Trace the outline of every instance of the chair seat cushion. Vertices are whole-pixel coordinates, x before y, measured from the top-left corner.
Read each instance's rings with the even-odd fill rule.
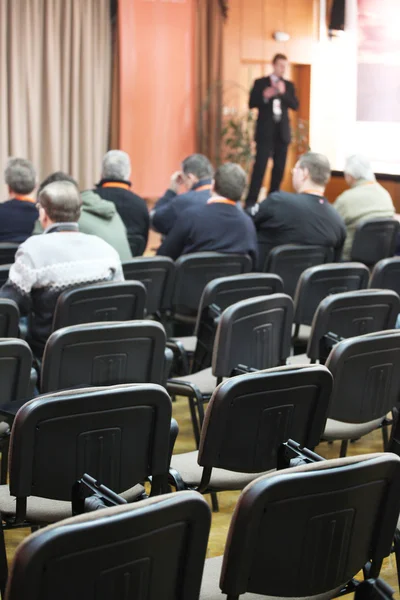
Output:
[[[72,516],[72,509],[71,502],[56,500],[33,496],[27,498],[27,510],[26,517],[29,522],[36,523],[54,523]],[[16,505],[16,498],[10,495],[9,485],[0,485],[0,513],[6,516],[10,516],[15,515]],[[129,502],[134,499],[142,486],[135,486],[120,494]]]
[[[359,423],[351,423],[339,421],[328,418],[326,424],[322,439],[327,440],[344,440],[355,439],[363,436],[378,428],[381,424],[385,417],[381,417],[372,421],[358,424]]]
[[[174,382],[190,383],[196,386],[200,391],[204,395],[211,395],[215,389],[217,380],[212,374],[211,368],[207,368],[193,374],[174,378]]]
[[[4,421],[0,421],[0,436],[2,436],[10,433],[10,427],[8,423]]]
[[[213,468],[210,482],[209,489],[217,491],[222,490],[240,490],[257,478],[270,472],[260,473],[244,473],[227,470],[219,468]],[[171,461],[171,468],[179,472],[184,482],[190,486],[199,486],[202,477],[203,467],[199,466],[197,461],[198,455],[197,451],[174,455]]]
[[[184,336],[186,337],[176,338],[171,338],[171,341],[176,342],[180,342],[182,345],[185,351],[189,353],[194,353],[196,349],[197,341],[197,337],[195,336]]]
[[[300,342],[304,342],[304,343],[308,342],[310,336],[311,330],[311,326],[305,325],[300,325],[298,336],[295,338]],[[295,329],[295,325],[293,325],[292,334],[293,336]]]
[[[219,585],[220,575],[222,566],[223,556],[212,558],[206,560],[205,565],[200,595],[199,600],[222,600],[226,599],[226,596],[222,594]],[[323,594],[321,594],[300,598],[293,598],[273,596],[268,596],[250,593],[240,595],[240,600],[329,600],[335,597],[343,586],[341,586],[334,590]]]
[[[310,364],[310,360],[306,354],[300,354],[288,357],[287,361],[287,365],[308,365]]]

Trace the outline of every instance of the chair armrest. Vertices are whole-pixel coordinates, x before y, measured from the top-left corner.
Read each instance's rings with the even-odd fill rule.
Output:
[[[188,375],[190,372],[189,360],[188,355],[181,342],[168,340],[165,346],[173,352],[174,364],[176,367],[175,371],[180,375]]]

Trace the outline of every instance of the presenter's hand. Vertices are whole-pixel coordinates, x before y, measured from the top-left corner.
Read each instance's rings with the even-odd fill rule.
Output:
[[[277,90],[273,87],[271,86],[264,89],[263,94],[264,99],[268,100],[275,96],[277,94]]]
[[[276,85],[276,89],[277,89],[279,94],[284,94],[286,90],[286,86],[284,82],[280,80]]]
[[[184,183],[184,179],[183,174],[181,171],[176,171],[171,176],[169,189],[175,192],[176,193],[180,192],[179,191],[180,186]]]

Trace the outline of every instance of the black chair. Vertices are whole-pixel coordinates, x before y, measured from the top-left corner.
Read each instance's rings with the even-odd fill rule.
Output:
[[[319,305],[314,317],[307,349],[307,357],[313,362],[319,361],[324,362],[334,344],[344,339],[394,328],[400,309],[400,298],[396,293],[390,290],[372,290],[368,289],[331,295],[325,298]],[[293,364],[298,361],[302,363],[306,362],[306,356],[298,355],[290,358],[289,362]]]
[[[72,485],[85,473],[89,473],[128,501],[135,500],[139,488],[143,492],[142,483],[151,477],[151,495],[163,494],[168,488],[168,477],[171,419],[171,401],[165,389],[159,385],[145,384],[102,387],[91,389],[81,389],[40,396],[24,404],[18,411],[13,424],[10,443],[9,485],[0,486],[0,511],[6,526],[21,526],[26,522],[40,524],[54,522],[72,515],[71,496]]]
[[[269,296],[262,296],[241,301],[230,306],[222,313],[217,328],[214,344],[211,368],[204,369],[196,373],[168,380],[167,388],[172,395],[184,396],[188,398],[196,442],[198,448],[200,427],[204,418],[203,403],[209,400],[216,386],[226,377],[230,377],[240,365],[246,369],[260,370],[285,364],[291,348],[291,333],[293,314],[293,302],[289,296],[282,294],[273,294]]]
[[[396,219],[372,219],[361,221],[356,228],[350,255],[351,260],[363,263],[370,267],[376,264],[379,260],[393,256],[395,250],[397,237],[400,225]]]
[[[147,315],[152,315],[161,314],[171,307],[171,296],[173,287],[175,268],[174,262],[169,257],[159,257],[147,257],[137,258],[122,264],[125,279],[140,281],[144,284],[147,290],[146,309]]]
[[[381,260],[376,263],[373,269],[370,280],[369,287],[373,289],[391,289],[400,295],[400,257],[394,257]]]
[[[369,579],[361,583],[357,586],[356,591],[354,596],[354,600],[392,600],[394,597],[394,592],[390,586],[386,582],[379,578],[377,579]]]
[[[214,392],[208,405],[201,434],[199,451],[174,455],[171,462],[171,470],[177,490],[193,488],[202,493],[241,489],[264,472],[277,468],[278,453],[282,444],[292,438],[302,446],[312,449],[319,443],[326,421],[332,387],[332,376],[326,367],[317,365],[305,367],[283,367],[235,377],[223,382]]]
[[[57,301],[53,321],[53,331],[65,327],[85,323],[120,321],[143,319],[146,299],[146,288],[141,282],[125,281],[124,282],[89,285],[64,291],[60,295]]]
[[[146,248],[147,241],[144,237],[139,234],[131,234],[127,233],[128,242],[130,247],[131,251],[133,257],[137,257],[142,256]]]
[[[309,600],[323,600],[337,597],[344,587],[347,592],[354,591],[353,579],[363,567],[371,578],[379,577],[383,559],[390,554],[394,532],[400,508],[400,458],[393,454],[383,453],[323,461],[281,471],[259,478],[243,491],[232,518],[224,556],[206,560],[200,600],[238,600],[249,591],[249,598],[261,598],[265,595],[270,600],[286,598],[303,598]]]
[[[9,270],[11,265],[10,264],[6,264],[4,265],[0,265],[0,287],[4,285],[7,281],[9,276]]]
[[[175,280],[172,298],[172,315],[174,321],[189,324],[192,333],[194,327],[202,293],[207,283],[216,278],[250,272],[252,268],[252,263],[249,256],[236,254],[223,254],[215,252],[199,252],[180,256],[175,263]]]
[[[0,243],[0,265],[10,265],[14,263],[15,255],[19,247],[19,244],[11,243],[6,243],[2,242],[4,243]]]
[[[46,345],[43,359],[41,377],[41,393],[71,388],[128,383],[156,383],[163,384],[165,379],[164,365],[165,359],[165,332],[161,324],[154,321],[134,321],[134,322],[87,324],[73,326],[61,329],[51,334]]]
[[[349,440],[357,439],[382,426],[382,432],[386,434],[386,429],[383,425],[387,414],[397,406],[400,396],[400,334],[400,330],[391,330],[347,339],[334,346],[326,362],[327,367],[333,375],[334,381],[328,418],[322,438],[329,441],[342,440],[340,456],[345,456]],[[388,445],[387,437],[384,435],[385,449]]]
[[[169,494],[133,505],[123,505],[71,518],[41,530],[23,541],[16,552],[6,592],[8,600],[68,600],[86,600],[90,597],[113,599],[133,598],[143,600],[198,600],[211,520],[209,507],[200,495],[193,492]]]
[[[221,314],[227,307],[239,301],[275,293],[283,293],[283,283],[280,277],[273,274],[247,273],[214,279],[208,283],[204,289],[199,306],[194,336],[171,339],[169,345],[178,356],[184,368],[182,374],[190,374],[211,366],[211,360],[214,341],[217,324]],[[191,355],[194,355],[190,370],[189,365]]]
[[[305,270],[300,277],[296,289],[294,300],[294,322],[295,326],[294,339],[298,338],[301,325],[311,326],[314,315],[317,308],[321,301],[326,297],[334,294],[365,289],[368,285],[369,275],[369,271],[366,266],[360,263],[333,263],[331,264],[318,265]],[[309,332],[306,332],[306,339],[308,338]]]
[[[289,245],[281,245],[272,249],[269,253],[264,266],[264,272],[274,273],[280,276],[284,283],[284,292],[293,298],[300,275],[307,269],[313,266],[333,262],[334,256],[334,251],[332,248],[319,246]]]
[[[18,306],[14,301],[4,298],[0,298],[0,338],[15,338],[19,337],[19,324],[20,314]]]

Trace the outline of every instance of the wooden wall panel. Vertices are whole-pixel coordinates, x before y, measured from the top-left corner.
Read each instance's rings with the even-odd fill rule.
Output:
[[[240,56],[241,60],[257,60],[264,55],[265,35],[263,19],[259,17],[264,14],[264,0],[246,0],[245,6],[242,1],[240,5]]]

